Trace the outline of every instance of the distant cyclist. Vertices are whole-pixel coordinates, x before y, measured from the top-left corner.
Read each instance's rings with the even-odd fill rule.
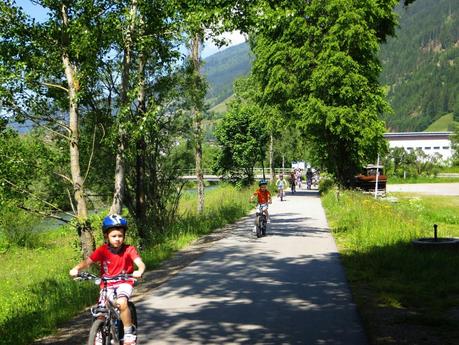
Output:
[[[268,208],[268,204],[272,203],[271,195],[269,191],[267,189],[267,181],[265,180],[260,180],[259,184],[259,188],[254,192],[250,199],[250,202],[252,202],[256,196],[257,198],[257,203],[262,207],[263,211],[266,216],[267,222],[269,219]]]
[[[296,182],[295,172],[293,170],[290,174],[289,178],[289,182],[292,194],[296,193],[295,192]]]
[[[311,189],[312,182],[314,174],[311,169],[312,168],[308,168],[306,173],[307,185],[307,189]]]
[[[283,174],[280,174],[279,177],[276,182],[276,186],[278,190],[278,192],[277,197],[281,199],[281,201],[283,200],[284,192],[285,188],[287,184],[287,181],[284,179]]]

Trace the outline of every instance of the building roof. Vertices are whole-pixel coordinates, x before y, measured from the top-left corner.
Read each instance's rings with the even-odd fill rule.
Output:
[[[414,139],[412,140],[419,139],[417,140],[424,139],[449,139],[449,138],[452,134],[452,132],[394,132],[392,133],[385,133],[384,136],[387,139],[395,140],[400,139],[406,140],[409,139]]]

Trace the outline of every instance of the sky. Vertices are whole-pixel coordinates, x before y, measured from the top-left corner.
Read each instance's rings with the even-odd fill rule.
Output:
[[[219,48],[209,41],[205,41],[204,48],[201,53],[203,59],[209,56],[225,49],[233,45],[237,45],[246,41],[245,37],[238,30],[233,32],[228,32],[222,35],[225,38],[229,41],[229,45]],[[43,21],[47,19],[46,10],[42,7],[33,3],[32,1],[28,0],[16,0],[16,4],[24,9],[27,14],[34,18],[38,21]]]

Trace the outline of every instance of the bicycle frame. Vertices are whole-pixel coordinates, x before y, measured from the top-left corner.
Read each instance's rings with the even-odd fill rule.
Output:
[[[259,237],[264,236],[266,233],[266,215],[264,212],[264,207],[258,203],[256,211],[256,236]]]
[[[116,303],[116,290],[114,291],[113,302],[108,298],[108,283],[112,281],[117,281],[129,279],[136,279],[131,276],[125,274],[112,277],[102,277],[100,278],[92,274],[85,272],[81,272],[77,278],[80,280],[93,280],[98,285],[103,284],[97,305],[92,307],[90,311],[93,318],[93,322],[90,333],[88,343],[89,345],[93,345],[97,343],[104,345],[120,345],[122,344],[120,340],[124,335],[121,318],[120,317],[120,311]],[[100,339],[96,340],[97,336]]]

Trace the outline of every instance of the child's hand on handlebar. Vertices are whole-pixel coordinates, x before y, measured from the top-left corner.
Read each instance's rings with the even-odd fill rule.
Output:
[[[141,278],[143,274],[143,272],[136,270],[138,271],[134,271],[132,274],[132,277],[137,278]]]
[[[78,276],[79,272],[79,270],[75,268],[72,268],[69,272],[70,276],[74,277]]]

